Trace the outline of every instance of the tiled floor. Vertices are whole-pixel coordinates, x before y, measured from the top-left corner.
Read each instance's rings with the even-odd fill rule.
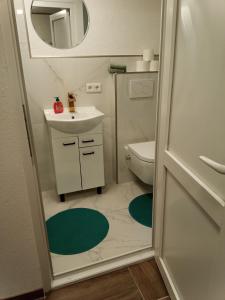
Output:
[[[82,299],[95,300],[170,300],[169,296],[154,259],[152,260],[137,264],[121,270],[117,271],[95,278],[79,283],[54,291],[48,295],[47,300],[78,300]]]
[[[81,207],[86,208],[90,208],[98,210],[106,216],[110,224],[109,232],[105,239],[98,245],[94,248],[86,252],[75,255],[59,255],[51,253],[54,276],[58,275],[103,261],[117,257],[152,246],[152,229],[144,226],[138,223],[130,217],[128,210],[129,202],[137,196],[150,191],[148,190],[150,189],[136,182],[131,182],[118,185],[114,184],[106,187],[102,195],[97,195],[95,190],[80,192],[68,195],[65,203],[60,203],[56,194],[54,191],[48,191],[43,193],[43,198],[45,214],[46,219],[64,210]]]

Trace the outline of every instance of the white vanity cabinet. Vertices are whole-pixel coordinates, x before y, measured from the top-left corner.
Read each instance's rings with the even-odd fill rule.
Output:
[[[101,193],[101,187],[105,186],[104,170],[103,139],[102,124],[99,124],[95,129],[85,133],[79,134],[69,134],[61,132],[52,128],[50,130],[52,145],[52,150],[56,181],[57,191],[61,197],[61,201],[64,201],[64,194],[87,189],[97,188],[98,192]]]

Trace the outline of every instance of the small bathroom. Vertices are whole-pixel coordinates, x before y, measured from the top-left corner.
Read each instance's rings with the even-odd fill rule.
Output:
[[[0,300],[32,300],[36,299],[63,300],[224,300],[225,290],[225,147],[224,143],[225,113],[225,43],[224,39],[225,17],[225,1],[161,0],[0,0],[0,134],[1,138],[0,157],[0,188],[1,192],[0,229]]]
[[[34,158],[41,198],[43,221],[45,226],[54,288],[71,281],[77,281],[94,274],[152,257],[152,229],[153,225],[155,152],[156,127],[159,68],[161,13],[161,0],[109,0],[50,0],[13,0],[26,95],[26,102],[24,106],[31,148],[35,151]]]

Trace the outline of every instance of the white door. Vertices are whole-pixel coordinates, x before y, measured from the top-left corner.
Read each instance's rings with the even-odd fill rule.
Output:
[[[71,29],[70,22],[70,16],[69,12],[65,9],[57,13],[50,15],[50,20],[51,30],[52,40],[53,46],[57,48],[64,49],[70,48],[72,47],[71,40],[71,32],[70,27]]]
[[[155,193],[155,225],[156,229],[155,242],[157,261],[171,294],[171,299],[198,300],[225,300],[225,235],[224,231],[225,217],[225,178],[223,166],[217,165],[206,159],[208,158],[225,165],[225,40],[224,36],[225,20],[225,1],[166,0],[164,4],[163,19],[162,51],[159,99],[157,162]]]

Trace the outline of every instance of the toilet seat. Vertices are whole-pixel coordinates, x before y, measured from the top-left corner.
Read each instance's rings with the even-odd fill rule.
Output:
[[[128,144],[130,145],[125,146],[125,151],[128,159],[127,160],[128,168],[143,182],[150,185],[153,185],[154,174],[155,160],[155,141],[148,141],[150,142],[145,142],[133,144]]]
[[[154,163],[155,161],[155,141],[149,141],[151,142],[146,142],[131,144],[128,145],[128,149],[139,159],[145,162]]]

